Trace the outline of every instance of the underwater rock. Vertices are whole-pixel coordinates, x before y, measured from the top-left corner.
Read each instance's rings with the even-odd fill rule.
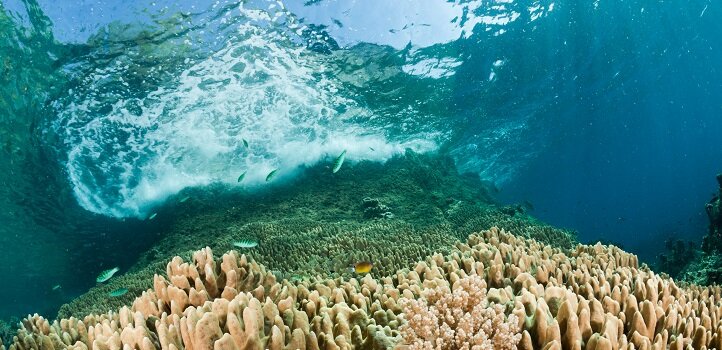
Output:
[[[695,257],[698,250],[696,244],[690,241],[686,242],[682,240],[676,240],[668,239],[665,243],[665,252],[659,255],[657,267],[658,271],[667,273],[672,277],[677,278],[684,269]]]
[[[386,205],[382,204],[379,200],[375,198],[365,197],[362,201],[362,206],[365,219],[390,219],[394,218],[394,214],[390,211],[391,209]]]
[[[198,349],[255,348],[277,349],[304,348],[318,349],[331,348],[384,349],[405,346],[414,349],[423,346],[407,333],[414,324],[407,316],[424,312],[420,299],[430,303],[448,299],[448,293],[471,288],[476,292],[457,295],[484,298],[476,301],[486,306],[476,311],[495,319],[486,325],[485,334],[504,334],[506,349],[645,349],[722,348],[722,289],[718,287],[682,286],[639,265],[637,257],[612,246],[578,245],[575,250],[566,251],[493,228],[471,236],[447,255],[435,254],[406,269],[384,277],[322,279],[296,282],[278,281],[274,275],[248,256],[231,251],[218,258],[207,248],[194,252],[190,261],[175,256],[167,265],[164,277],[155,275],[152,286],[131,304],[111,312],[50,322],[37,314],[24,319],[9,350],[49,349],[82,348]],[[440,327],[423,327],[440,321],[430,317],[413,319],[420,324],[424,339],[434,339]],[[443,308],[432,311],[463,318],[466,303],[442,303]],[[474,325],[460,322],[453,326],[462,331]],[[453,344],[437,344],[438,349],[453,349]]]
[[[709,222],[710,222],[708,235],[704,238],[703,245],[703,250],[708,252],[713,251],[718,251],[722,250],[722,204],[721,200],[722,194],[722,174],[718,174],[716,177],[719,185],[719,193],[712,198],[705,206],[705,210],[708,216]]]
[[[697,254],[689,263],[684,266],[679,274],[679,278],[684,281],[702,285],[715,284],[722,284],[722,205],[720,197],[722,196],[722,174],[718,174],[716,177],[718,184],[718,193],[709,202],[705,204],[705,210],[708,216],[709,222],[709,227],[707,235],[703,237],[701,254]]]

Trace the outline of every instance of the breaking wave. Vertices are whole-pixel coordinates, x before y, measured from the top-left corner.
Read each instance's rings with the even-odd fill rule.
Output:
[[[59,117],[52,122],[52,130],[62,141],[61,152],[66,158],[66,169],[76,197],[83,207],[93,212],[116,217],[147,216],[151,208],[184,188],[218,183],[251,187],[265,183],[266,174],[278,168],[278,178],[289,177],[303,167],[332,158],[346,149],[348,161],[367,160],[382,161],[409,148],[419,151],[435,150],[441,132],[407,128],[402,135],[387,132],[400,120],[386,121],[361,102],[335,76],[334,57],[308,49],[303,36],[318,35],[299,23],[285,10],[251,9],[241,6],[224,9],[211,19],[228,28],[216,37],[201,34],[206,28],[199,28],[165,44],[170,52],[145,52],[143,44],[121,47],[122,53],[104,53],[106,64],[89,69],[68,96],[54,103]],[[154,66],[138,62],[151,59],[174,60],[173,64]],[[208,52],[207,40],[216,41],[218,49]],[[242,184],[237,184],[236,179],[243,171],[248,171]],[[165,69],[177,71],[170,75]],[[151,91],[143,92],[155,83]]]

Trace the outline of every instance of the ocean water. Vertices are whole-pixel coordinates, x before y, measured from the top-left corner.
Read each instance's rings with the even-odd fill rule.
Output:
[[[161,216],[190,189],[203,192],[208,204],[213,202],[213,193],[238,186],[240,171],[246,171],[242,188],[261,195],[268,192],[267,174],[278,168],[274,182],[292,184],[313,168],[329,163],[346,150],[346,167],[366,161],[380,164],[409,152],[449,155],[460,172],[477,175],[500,203],[525,203],[528,213],[550,224],[575,230],[581,242],[612,241],[652,264],[668,238],[700,241],[708,227],[703,205],[718,188],[714,178],[722,169],[722,3],[708,0],[685,2],[641,0],[624,1],[350,1],[89,1],[1,0],[0,7],[0,180],[0,250],[4,258],[0,268],[0,319],[37,312],[48,315],[94,286],[97,273],[115,265],[129,270],[174,222]],[[209,205],[199,205],[190,215],[206,210]]]

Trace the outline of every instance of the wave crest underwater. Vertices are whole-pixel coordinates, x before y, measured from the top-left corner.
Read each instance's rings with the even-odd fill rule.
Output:
[[[279,169],[277,177],[289,176],[304,166],[332,159],[346,149],[349,160],[385,160],[407,148],[422,151],[434,150],[442,133],[430,128],[405,126],[402,134],[392,132],[398,128],[399,118],[385,118],[369,108],[336,76],[348,53],[331,54],[307,49],[308,37],[320,35],[298,21],[281,6],[258,9],[248,8],[242,3],[220,9],[211,14],[179,15],[173,25],[189,27],[180,36],[167,36],[159,45],[156,35],[168,33],[164,30],[152,35],[144,32],[134,38],[136,45],[128,45],[129,40],[122,40],[126,27],[110,27],[102,41],[109,42],[108,36],[116,37],[117,48],[99,45],[85,57],[87,65],[77,85],[53,104],[58,116],[49,129],[61,140],[60,153],[66,156],[66,169],[76,197],[84,208],[93,212],[116,217],[146,217],[153,207],[184,188],[219,183],[235,184],[240,173],[248,171],[241,186],[262,185],[271,169]],[[413,120],[413,110],[408,110],[406,119]],[[155,60],[167,62],[159,65],[150,64]],[[212,22],[196,26],[192,22]]]

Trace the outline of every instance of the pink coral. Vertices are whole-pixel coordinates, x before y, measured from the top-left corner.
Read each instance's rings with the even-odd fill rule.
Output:
[[[459,278],[450,289],[447,283],[439,283],[435,287],[422,290],[422,299],[407,299],[403,300],[404,312],[407,323],[400,328],[405,343],[412,349],[480,349],[515,350],[521,338],[521,331],[517,316],[513,314],[506,316],[502,305],[488,303],[486,296],[487,287],[484,279],[476,275]]]

